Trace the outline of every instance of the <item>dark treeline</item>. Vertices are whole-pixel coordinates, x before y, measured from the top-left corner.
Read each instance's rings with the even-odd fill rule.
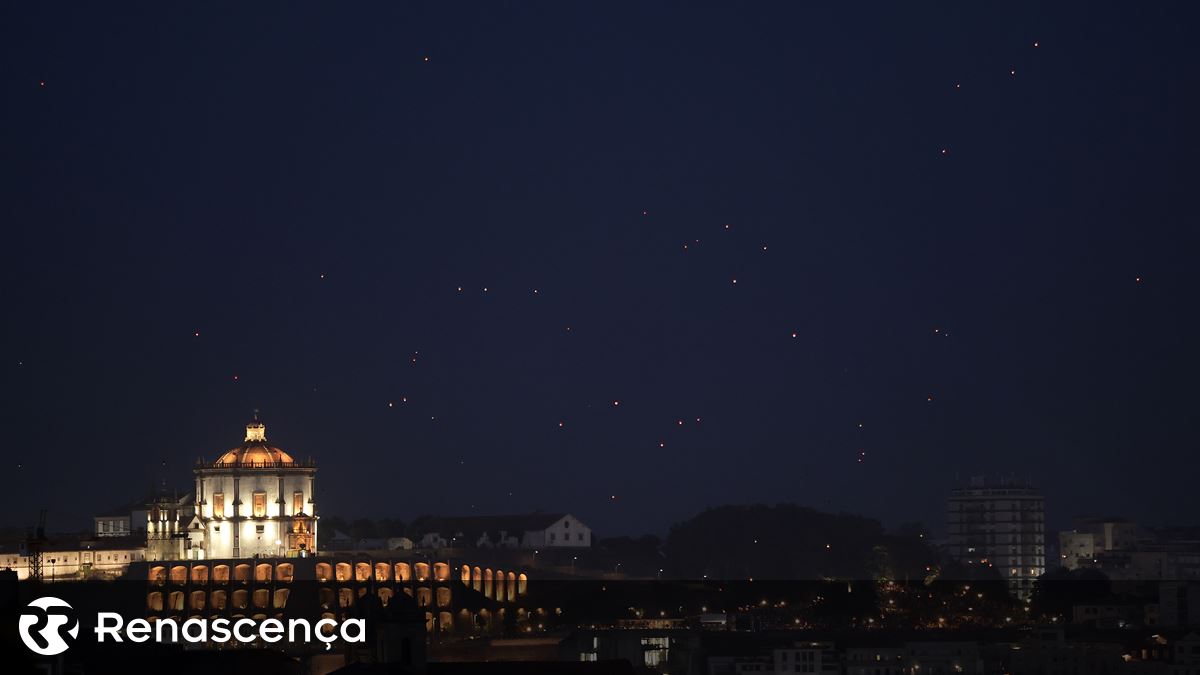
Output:
[[[811,579],[834,578],[871,579],[921,579],[937,568],[937,557],[927,544],[925,531],[920,525],[907,525],[888,533],[879,521],[854,514],[832,514],[792,504],[772,505],[725,506],[709,509],[688,520],[672,526],[665,541],[654,535],[604,537],[596,536],[586,559],[593,567],[637,575],[664,574],[678,578],[767,579]],[[322,545],[327,543],[337,530],[354,540],[407,536],[415,540],[421,535],[398,519],[358,519],[349,521],[334,516],[322,518],[319,532]]]
[[[936,564],[936,557],[927,545],[923,528],[913,525],[902,527],[899,532],[889,534],[877,520],[853,514],[832,514],[792,504],[725,506],[709,509],[690,519],[672,527],[665,543],[664,553],[674,575],[687,578],[760,579],[877,579],[924,578]]]

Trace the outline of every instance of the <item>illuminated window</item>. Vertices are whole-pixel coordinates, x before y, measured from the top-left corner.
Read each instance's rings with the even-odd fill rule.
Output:
[[[213,496],[213,517],[218,518],[225,518],[223,493],[215,493]]]
[[[253,516],[261,518],[266,516],[266,496],[265,492],[259,491],[253,493]]]
[[[293,513],[299,513],[303,512],[303,493],[300,491],[295,491],[293,495]]]

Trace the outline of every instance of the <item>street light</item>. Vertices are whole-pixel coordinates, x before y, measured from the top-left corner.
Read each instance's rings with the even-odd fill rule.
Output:
[[[571,571],[572,576],[575,572],[575,563],[577,559],[577,555],[572,557],[571,570]]]

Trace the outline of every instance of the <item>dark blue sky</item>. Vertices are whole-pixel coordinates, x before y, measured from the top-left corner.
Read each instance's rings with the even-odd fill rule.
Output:
[[[1195,306],[1198,18],[1189,3],[641,3],[30,4],[0,8],[3,265],[2,392],[4,519],[22,525],[47,505],[54,530],[148,491],[157,480],[188,488],[191,463],[237,444],[252,409],[261,408],[271,442],[321,462],[319,512],[352,516],[569,510],[604,533],[658,531],[710,504],[786,501],[941,527],[944,495],[956,479],[979,473],[1027,478],[1045,489],[1052,523],[1085,513],[1119,513],[1153,523],[1194,521],[1200,331]]]

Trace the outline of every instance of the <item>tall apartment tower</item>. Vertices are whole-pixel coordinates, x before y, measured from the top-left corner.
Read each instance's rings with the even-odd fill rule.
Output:
[[[969,486],[952,489],[947,508],[948,544],[950,556],[963,565],[991,565],[1008,582],[1011,592],[1020,599],[1028,599],[1032,593],[1034,581],[1045,571],[1044,497],[1036,488],[1001,482],[989,483],[981,479],[973,479]]]

